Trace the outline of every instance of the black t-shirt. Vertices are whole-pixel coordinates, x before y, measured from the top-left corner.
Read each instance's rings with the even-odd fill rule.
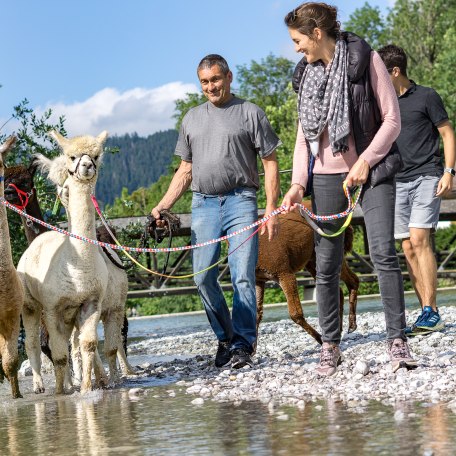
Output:
[[[396,176],[397,181],[407,182],[426,175],[439,176],[443,174],[443,168],[439,145],[440,136],[437,126],[449,119],[441,98],[434,89],[417,85],[411,80],[411,85],[407,91],[398,98],[401,115],[401,132],[396,141],[400,151],[404,166]]]

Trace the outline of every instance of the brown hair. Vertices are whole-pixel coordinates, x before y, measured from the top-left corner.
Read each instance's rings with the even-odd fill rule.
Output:
[[[306,2],[297,7],[286,15],[284,21],[288,28],[296,30],[301,33],[313,39],[314,29],[318,28],[325,31],[329,36],[335,39],[337,38],[340,31],[341,24],[337,19],[337,7],[322,3]]]
[[[403,76],[407,77],[407,56],[405,52],[401,47],[394,45],[390,44],[383,47],[378,50],[378,53],[382,59],[386,66],[389,73],[391,73],[394,67],[399,67],[400,71]]]

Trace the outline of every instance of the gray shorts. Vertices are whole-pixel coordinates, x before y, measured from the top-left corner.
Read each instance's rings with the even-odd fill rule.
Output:
[[[441,199],[435,196],[440,177],[434,176],[422,176],[410,182],[396,182],[395,224],[394,235],[395,239],[404,239],[410,237],[409,228],[414,228],[435,229],[438,224]]]

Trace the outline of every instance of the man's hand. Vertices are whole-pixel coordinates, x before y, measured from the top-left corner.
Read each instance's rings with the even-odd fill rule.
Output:
[[[365,160],[360,157],[350,170],[346,179],[346,183],[348,187],[358,186],[365,183],[368,177],[370,168],[368,164]]]
[[[299,184],[293,184],[288,191],[284,197],[282,202],[282,206],[287,206],[283,213],[287,213],[297,209],[297,204],[300,204],[302,201],[305,189]]]
[[[159,205],[158,205],[151,210],[151,215],[155,218],[157,226],[158,227],[162,228],[164,227],[166,222],[162,219],[161,220],[161,216],[160,211],[164,209]]]
[[[277,215],[268,220],[265,224],[261,227],[260,234],[261,235],[265,234],[266,230],[268,231],[268,240],[270,241],[278,235],[279,228],[279,224],[278,217]],[[266,208],[266,215],[270,214],[274,209],[270,208]]]
[[[444,196],[452,190],[453,184],[453,176],[449,173],[444,173],[438,184],[436,195],[436,196],[440,197]]]

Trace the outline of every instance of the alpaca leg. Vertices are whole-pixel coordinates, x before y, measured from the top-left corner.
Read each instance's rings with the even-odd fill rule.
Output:
[[[127,315],[125,314],[125,310],[122,312],[124,312],[123,323],[121,331],[122,337],[122,345],[124,352],[125,358],[126,356],[127,351],[128,335],[128,329],[129,325]]]
[[[71,354],[73,373],[74,385],[80,385],[82,378],[82,363],[79,342],[79,330],[75,327],[72,332],[70,339],[71,350]]]
[[[257,314],[257,320],[256,325],[257,333],[258,335],[258,329],[263,317],[264,292],[265,290],[265,282],[261,281],[262,282],[258,281],[256,283],[256,292]]]
[[[94,365],[95,383],[98,388],[104,388],[109,384],[103,364],[98,349],[98,347],[95,352],[94,361]]]
[[[3,371],[10,383],[12,395],[13,398],[21,398],[22,396],[19,389],[18,378],[18,355],[17,340],[19,333],[19,327],[17,324],[17,330],[15,329],[7,340],[5,338],[0,345],[3,349],[1,358]]]
[[[63,331],[56,325],[57,319],[55,315],[50,315],[46,317],[46,323],[49,333],[49,345],[53,356],[55,376],[55,394],[64,394],[65,390],[64,388],[66,375],[67,375],[69,354],[68,347],[68,343],[70,336],[71,326],[69,332],[67,327]],[[52,320],[55,324],[49,324]]]
[[[29,359],[33,374],[33,389],[36,394],[43,393],[45,390],[41,374],[41,367],[40,346],[39,333],[41,313],[41,308],[31,308],[24,306],[23,311],[23,322],[26,334],[25,344],[26,348],[26,352]]]
[[[253,351],[252,355],[256,354],[256,350],[258,342],[259,326],[262,320],[263,316],[264,293],[265,286],[265,282],[261,281],[256,281],[256,296],[257,312],[256,329],[256,333],[257,337],[253,346]]]
[[[344,306],[344,297],[342,288],[339,288],[339,327],[341,334],[343,330],[343,326]]]
[[[80,332],[80,344],[82,360],[82,370],[83,368],[81,387],[81,394],[92,390],[91,375],[94,365],[95,353],[97,349],[98,340],[97,339],[97,327],[100,317],[100,301],[95,301],[91,300],[86,302],[82,305],[78,316]]]
[[[2,363],[2,358],[1,354],[2,350],[2,342],[0,337],[0,383],[3,383],[4,381],[5,374],[3,370]]]
[[[118,350],[117,353],[117,357],[122,375],[136,375],[137,373],[135,368],[128,362],[125,350],[124,349],[122,345]]]
[[[305,319],[300,301],[295,274],[289,273],[291,274],[285,274],[279,278],[279,283],[286,297],[290,316],[294,322],[298,324],[316,340],[320,344],[322,344],[321,336]]]
[[[122,346],[122,328],[124,324],[124,309],[116,309],[109,313],[103,323],[104,325],[104,331],[105,339],[104,344],[105,356],[108,361],[110,376],[110,383],[117,383],[120,379],[116,364],[117,354],[120,350]]]
[[[341,279],[346,285],[349,292],[349,327],[348,332],[350,333],[356,330],[357,326],[356,317],[357,300],[359,285],[360,282],[358,276],[350,269],[346,260],[344,259],[342,266],[341,275]]]
[[[51,351],[49,347],[49,334],[47,330],[46,326],[44,322],[44,318],[41,318],[40,331],[40,341],[41,351],[48,357],[51,362],[53,362]]]

